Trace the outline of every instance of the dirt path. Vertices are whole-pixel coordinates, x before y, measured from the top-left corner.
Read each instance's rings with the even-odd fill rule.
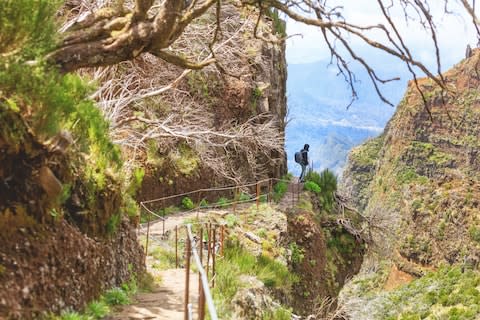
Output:
[[[170,269],[159,272],[162,278],[162,284],[154,289],[153,292],[137,294],[134,299],[134,304],[117,308],[115,313],[106,318],[109,320],[146,319],[169,320],[184,320],[184,298],[185,278],[186,274],[184,269]],[[190,273],[190,294],[189,299],[192,306],[194,318],[196,314],[198,305],[198,273]]]
[[[222,215],[231,212],[231,210],[225,209],[212,209],[208,210],[203,210],[197,211],[183,212],[176,214],[171,215],[167,217],[164,223],[160,220],[155,221],[150,224],[150,234],[154,236],[161,236],[163,233],[163,229],[165,227],[165,232],[174,230],[175,226],[179,226],[183,224],[185,220],[194,218],[198,216],[204,216],[213,212],[217,215]],[[143,224],[140,230],[141,234],[146,234],[147,228],[146,224]],[[163,223],[165,226],[163,227]]]
[[[135,296],[131,305],[118,307],[113,314],[105,319],[112,320],[148,319],[167,320],[184,320],[185,269],[170,269],[161,271],[150,268],[154,262],[153,257],[147,256],[147,270],[153,274],[159,275],[162,279],[161,284],[156,287],[152,292],[146,293],[140,293]],[[230,207],[223,209],[215,209],[187,212],[180,213],[168,216],[164,223],[160,220],[150,223],[150,235],[158,241],[157,245],[168,245],[167,241],[160,240],[163,233],[174,230],[175,226],[179,226],[183,224],[185,220],[214,213],[221,216],[233,211]],[[193,313],[193,317],[196,318],[198,307],[198,273],[190,273],[190,292],[189,301],[192,305]],[[283,211],[291,208],[294,198],[296,202],[297,187],[303,188],[295,182],[289,184],[288,190],[284,197],[278,206]],[[146,234],[147,228],[145,223],[139,230],[141,234]],[[246,208],[253,204],[246,204],[242,206]]]
[[[289,183],[287,191],[282,199],[278,205],[279,209],[284,212],[287,212],[288,209],[292,208],[294,203],[296,204],[298,200],[298,193],[302,191],[303,189],[303,183],[299,183],[297,177],[294,177],[290,183]]]

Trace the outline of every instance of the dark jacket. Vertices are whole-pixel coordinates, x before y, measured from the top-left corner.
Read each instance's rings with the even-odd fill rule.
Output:
[[[309,161],[308,160],[308,151],[304,149],[301,150],[302,160],[303,161],[302,164],[304,165],[308,165]]]

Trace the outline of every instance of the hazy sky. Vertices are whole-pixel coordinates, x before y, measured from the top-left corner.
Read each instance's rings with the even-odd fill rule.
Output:
[[[476,35],[470,18],[465,15],[443,15],[443,0],[432,0],[432,10],[437,16],[438,37],[441,51],[442,69],[449,68],[464,57],[467,42],[474,48],[477,43]],[[320,60],[329,61],[330,56],[320,32],[317,28],[307,26],[288,19],[287,24],[287,31],[289,35],[299,33],[303,34],[303,38],[295,36],[287,41],[287,62],[292,63],[302,63]],[[400,27],[400,31],[407,43],[418,59],[429,65],[435,64],[434,50],[430,35],[421,28],[418,23],[410,23],[406,25],[402,12],[397,8],[394,18]],[[344,7],[344,17],[351,22],[364,25],[371,25],[381,23],[386,24],[376,0],[335,0],[328,3]],[[349,40],[357,49],[371,59],[380,54],[353,38]],[[449,9],[459,12],[465,11],[451,0],[451,5]]]

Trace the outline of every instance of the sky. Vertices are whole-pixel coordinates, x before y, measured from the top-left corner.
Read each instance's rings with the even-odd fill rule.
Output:
[[[320,86],[317,91],[319,95],[325,95],[326,90],[329,96],[316,97],[321,100],[327,99],[338,93],[336,88],[344,87],[347,104],[350,93],[342,77],[319,75],[317,76],[329,79],[327,83],[308,78],[313,84],[291,85],[287,86],[287,96],[289,103],[289,117],[290,121],[286,131],[286,141],[289,170],[298,174],[299,167],[292,161],[294,151],[306,141],[317,144],[317,152],[323,152],[322,148],[329,147],[324,142],[333,130],[331,121],[325,113],[319,113],[314,120],[318,122],[319,129],[301,130],[307,123],[302,117],[302,110],[298,103],[298,94],[302,91],[302,86]],[[464,14],[445,15],[443,6],[444,0],[429,0],[432,12],[436,18],[437,34],[439,43],[442,71],[447,70],[464,58],[467,44],[474,48],[477,44],[477,35],[469,17],[463,8],[458,5],[457,0],[449,0],[451,11]],[[287,18],[287,31],[288,35],[301,34],[303,36],[293,36],[287,40],[286,58],[289,65],[317,62],[325,64],[325,73],[336,74],[337,70],[334,66],[327,67],[330,61],[330,54],[319,29],[302,24]],[[353,37],[349,37],[349,44],[369,62],[371,66],[382,72],[381,77],[402,76],[401,80],[394,84],[396,90],[385,95],[396,105],[400,100],[410,76],[405,65],[397,59],[392,58],[377,49],[372,48]],[[396,23],[403,38],[415,58],[436,71],[435,51],[431,37],[418,23],[410,22],[406,25],[402,8],[393,8],[392,17]],[[344,8],[343,15],[348,22],[363,25],[388,24],[382,14],[376,0],[326,0],[328,4],[340,5]],[[321,165],[327,165],[333,156],[328,153],[318,155],[314,162]],[[351,116],[346,115],[341,120],[353,128]],[[359,94],[361,98],[372,91],[364,86]],[[358,103],[349,108],[353,111],[362,107]],[[384,3],[399,2],[399,0],[383,0]],[[391,114],[396,109],[385,106]],[[356,73],[363,69],[354,67]],[[369,115],[376,118],[378,112]],[[292,90],[300,90],[292,95]],[[378,101],[378,105],[382,106],[382,102]],[[360,120],[365,120],[365,114]],[[316,155],[312,152],[312,159]],[[382,119],[382,125],[386,121]],[[322,126],[322,122],[328,123]],[[345,132],[349,134],[347,127]],[[307,114],[311,117],[312,113]]]
[[[465,46],[469,43],[473,48],[477,43],[475,31],[470,18],[466,15],[465,10],[454,1],[449,2],[451,11],[465,13],[453,15],[444,15],[443,0],[433,0],[429,1],[432,11],[437,18],[437,24],[442,64],[442,69],[449,68],[465,56]],[[290,38],[287,42],[287,63],[302,63],[316,61],[329,61],[330,55],[323,40],[321,33],[318,28],[312,27],[287,19],[287,31],[288,35],[302,34],[302,37],[298,36]],[[393,17],[400,27],[400,31],[408,45],[419,60],[428,65],[434,66],[435,62],[434,49],[430,35],[426,32],[416,23],[405,24],[402,10],[398,7],[393,12]],[[329,4],[340,5],[344,7],[343,14],[347,21],[364,25],[371,25],[381,23],[387,24],[382,15],[376,0],[334,0],[326,2]],[[350,42],[361,52],[374,60],[375,56],[381,54],[377,50],[369,48],[354,38],[349,38]]]

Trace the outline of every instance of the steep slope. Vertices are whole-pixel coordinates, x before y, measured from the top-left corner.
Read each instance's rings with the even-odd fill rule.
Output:
[[[285,44],[281,42],[275,43],[278,37],[282,36],[285,26],[275,13],[271,13],[271,19],[261,19],[258,33],[274,41],[267,42],[255,37],[256,12],[236,7],[230,3],[223,3],[221,19],[228,28],[219,42],[225,44],[216,57],[220,65],[227,69],[222,72],[214,66],[192,72],[178,83],[178,88],[182,95],[182,104],[195,103],[195,109],[200,111],[208,125],[204,130],[214,130],[245,123],[253,117],[261,114],[276,121],[276,132],[283,137],[286,123],[286,77]],[[248,182],[267,177],[279,177],[286,173],[286,161],[285,154],[277,151],[269,152],[264,156],[255,141],[245,139],[240,143],[250,149],[249,154],[229,144],[220,152],[216,152],[213,143],[207,145],[173,137],[149,141],[149,149],[143,161],[147,168],[142,187],[138,199],[143,200],[219,185],[232,184],[232,180]],[[189,44],[200,34],[208,37],[209,22],[215,22],[215,12],[213,11],[190,27],[196,32],[191,34],[187,31],[185,37]],[[160,96],[157,109],[167,113],[176,111],[179,91],[168,91]],[[199,149],[210,150],[214,165],[227,164],[222,170],[213,170],[199,153]],[[259,135],[255,138],[265,140],[271,137]],[[169,68],[181,73],[182,69],[170,66]],[[263,120],[258,120],[254,122],[260,125]],[[283,141],[281,144],[279,149],[283,149]],[[210,201],[218,199],[213,197]]]
[[[424,105],[423,101],[413,82],[409,83],[405,96],[381,136],[371,140],[351,152],[342,188],[349,193],[355,205],[369,217],[376,227],[373,231],[377,241],[359,275],[344,292],[343,301],[348,304],[353,297],[367,294],[371,298],[373,290],[383,290],[388,279],[395,277],[410,280],[403,273],[419,277],[441,266],[459,265],[463,268],[477,267],[480,251],[480,159],[480,99],[478,66],[480,59],[480,53],[477,49],[471,58],[464,60],[443,75],[446,80],[448,92],[444,92],[428,78],[418,81],[427,102],[428,110]],[[458,289],[441,284],[443,278],[446,282],[448,277],[462,281],[476,283],[478,277],[474,275],[459,276],[456,269],[440,269],[440,273],[415,282],[403,292],[403,297],[410,297],[408,290],[417,290],[422,286],[427,294],[432,286],[449,288],[453,292]],[[454,314],[447,300],[438,300],[431,298],[431,304],[440,303],[438,314]],[[472,319],[476,311],[465,307],[465,302],[457,301],[469,316],[465,319]],[[413,295],[412,301],[405,303],[405,309],[426,308],[410,305],[413,300],[422,301],[423,297]],[[478,295],[478,288],[465,291],[466,296],[471,297]],[[369,314],[366,304],[363,313]],[[400,280],[393,288],[405,282]],[[371,312],[369,318],[375,318]],[[365,289],[358,291],[359,286]],[[399,292],[397,298],[402,296]]]
[[[395,236],[395,246],[400,255],[416,263],[435,266],[443,262],[449,264],[461,262],[465,254],[478,255],[478,238],[480,182],[480,161],[478,157],[480,144],[480,96],[477,64],[480,57],[478,50],[473,57],[462,62],[444,75],[450,93],[444,93],[430,80],[421,80],[420,84],[430,109],[432,120],[412,82],[396,113],[388,124],[383,135],[355,149],[350,156],[350,164],[345,185],[351,189],[351,194],[361,210],[365,206],[366,214],[386,219],[390,230],[399,232]]]
[[[119,150],[108,138],[108,125],[94,103],[87,98],[90,89],[79,76],[59,74],[57,70],[41,62],[41,58],[53,43],[55,25],[53,21],[57,7],[51,1],[2,1],[2,13],[6,11],[6,19],[0,19],[0,39],[9,39],[9,47],[0,49],[0,319],[38,319],[47,312],[57,313],[65,309],[80,309],[89,301],[98,297],[105,289],[123,284],[144,272],[142,250],[136,239],[134,228],[138,210],[132,199],[133,190],[122,173],[122,161]]]

